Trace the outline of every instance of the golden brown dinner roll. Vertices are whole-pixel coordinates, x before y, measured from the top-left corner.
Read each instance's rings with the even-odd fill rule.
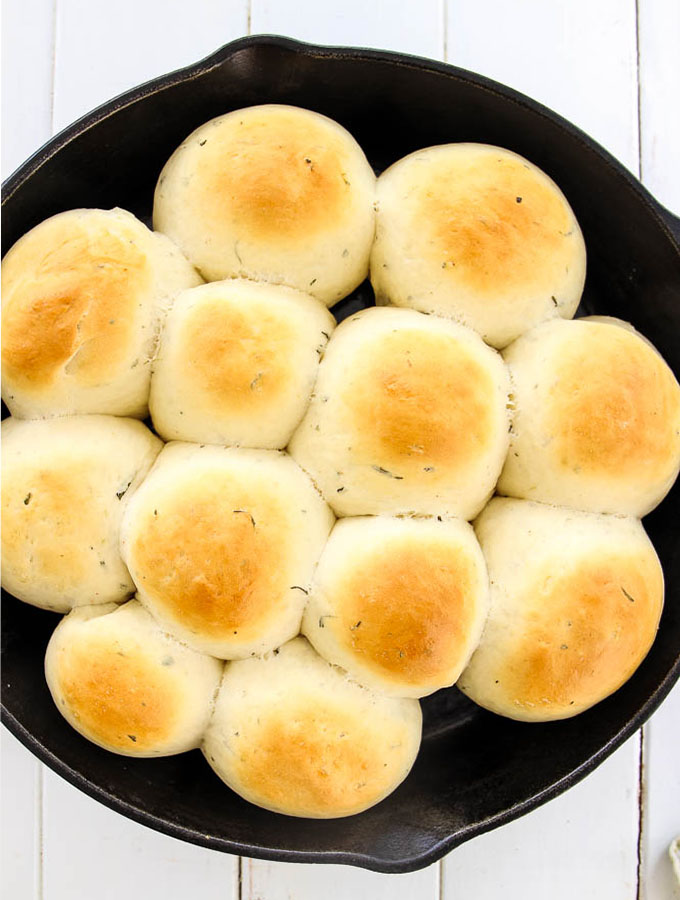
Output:
[[[47,682],[58,709],[71,725],[85,737],[107,750],[129,756],[145,757],[171,755],[199,746],[209,720],[223,667],[222,662],[190,649],[163,632],[150,615],[138,602],[133,600],[120,607],[109,605],[74,609],[57,627],[48,645],[45,662]]]
[[[638,519],[589,513],[512,499],[494,498],[474,524],[489,570],[491,607],[480,643],[457,686],[474,701],[492,711],[518,720],[537,721],[565,718],[581,712],[613,693],[630,677],[642,661],[654,640],[663,604],[663,573],[654,549]]]
[[[552,316],[572,317],[579,303],[585,279],[586,252],[582,234],[568,202],[555,183],[537,167],[509,150],[481,144],[461,143],[426,148],[401,159],[382,174],[377,183],[378,208],[376,238],[371,257],[371,278],[378,301],[448,316],[478,331],[490,345],[501,348],[542,320]]]
[[[223,658],[239,658],[273,649],[298,633],[311,577],[332,525],[333,516],[306,475],[283,453],[178,443],[166,445],[148,478],[129,504],[121,530],[121,549],[143,602],[166,630],[196,649]]]
[[[625,322],[576,320],[568,322],[557,320],[539,325],[504,351],[513,383],[515,412],[509,454],[497,489],[503,494],[595,511],[643,516],[656,506],[668,492],[680,469],[680,385],[657,351]]]
[[[2,586],[17,598],[42,608],[65,612],[74,606],[122,600],[135,590],[119,551],[119,526],[127,501],[150,468],[163,443],[137,420],[92,415],[32,421],[6,419],[2,424]]]
[[[266,105],[237,110],[209,121],[189,135],[165,165],[156,188],[154,203],[154,227],[172,237],[209,282],[237,276],[282,284],[310,293],[329,306],[349,293],[368,275],[368,260],[374,233],[374,203],[375,176],[359,145],[343,127],[318,113],[290,106]]]
[[[421,712],[417,700],[390,698],[352,682],[343,671],[322,660],[303,638],[297,638],[265,657],[227,664],[214,712],[204,740],[203,751],[214,770],[233,790],[252,803],[283,814],[316,818],[345,817],[362,811],[384,799],[406,778],[418,752],[421,735]]]
[[[165,440],[183,440],[276,449],[284,448],[307,408],[316,377],[320,357],[336,323],[324,305],[307,294],[285,287],[236,279],[193,288],[179,295],[167,318],[153,370],[149,405],[156,430]]]
[[[380,516],[344,519],[336,523],[317,568],[310,597],[303,620],[302,630],[322,657],[346,669],[359,682],[394,696],[421,697],[455,682],[479,641],[488,605],[488,580],[484,559],[471,526],[459,520],[413,519]]]
[[[149,362],[154,350],[161,314],[176,292],[200,283],[201,278],[168,238],[153,233],[130,213],[123,210],[76,209],[53,216],[32,229],[13,246],[2,262],[2,361],[3,397],[14,416],[29,418],[66,414],[99,413],[143,418],[147,413],[150,373]]]
[[[288,447],[292,455],[315,480],[337,515],[423,513],[471,518],[478,513],[494,489],[508,446],[508,377],[501,358],[472,331],[450,321],[409,310],[370,307],[344,321],[334,333],[321,364],[311,406]]]

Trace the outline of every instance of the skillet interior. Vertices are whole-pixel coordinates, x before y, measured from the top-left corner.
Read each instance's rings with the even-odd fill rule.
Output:
[[[624,169],[582,133],[533,101],[480,77],[449,66],[392,53],[315,47],[280,38],[249,38],[232,43],[202,63],[152,82],[108,103],[59,135],[7,180],[3,205],[3,254],[30,226],[67,208],[123,206],[149,222],[155,180],[169,154],[191,130],[209,118],[238,107],[265,102],[291,103],[317,110],[338,120],[354,134],[378,172],[410,151],[433,144],[463,140],[498,144],[526,156],[550,174],[568,196],[583,229],[590,259],[581,312],[617,315],[630,321],[655,343],[676,373],[680,373],[680,228]],[[84,740],[64,722],[51,701],[43,676],[44,649],[58,618],[3,595],[3,721],[36,755],[83,791],[131,818],[177,837],[227,852],[302,862],[343,862],[383,871],[408,871],[428,864],[462,841],[511,819],[567,789],[604,759],[651,714],[680,674],[680,484],[644,523],[663,563],[667,585],[666,605],[658,638],[638,673],[612,697],[571,721],[528,725],[503,719],[477,708],[454,688],[424,700],[425,735],[419,759],[407,781],[387,800],[357,817],[324,822],[288,818],[260,810],[221,786],[197,752],[151,761],[113,756]],[[339,318],[374,301],[367,283],[334,309]]]

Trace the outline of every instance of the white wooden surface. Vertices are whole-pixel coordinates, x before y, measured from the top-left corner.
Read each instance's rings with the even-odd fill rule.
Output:
[[[443,59],[496,78],[544,102],[588,131],[646,183],[663,203],[680,213],[678,89],[680,85],[680,4],[673,0],[318,0],[3,0],[3,51],[2,170],[5,177],[53,133],[100,102],[144,80],[194,61],[231,39],[247,33],[279,33],[315,42],[382,47]],[[135,825],[83,796],[37,762],[4,729],[2,735],[2,896],[12,900],[107,900],[113,898],[183,900],[191,894],[204,900],[364,900],[567,900],[670,900],[678,897],[666,847],[680,829],[680,688],[676,688],[643,732],[633,737],[592,775],[560,798],[519,820],[458,848],[439,864],[407,876],[386,876],[338,866],[297,866],[234,858],[190,846]]]

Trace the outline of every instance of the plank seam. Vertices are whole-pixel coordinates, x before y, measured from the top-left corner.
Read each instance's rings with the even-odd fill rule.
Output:
[[[635,0],[635,29],[636,51],[636,70],[637,92],[637,138],[638,160],[638,176],[642,182],[643,176],[643,160],[642,137],[642,113],[641,90],[641,61],[640,38],[640,15],[639,0]]]
[[[636,878],[636,900],[643,900],[644,891],[642,878],[643,868],[643,858],[644,850],[643,831],[645,827],[646,820],[645,811],[646,793],[645,786],[645,773],[646,755],[645,751],[646,741],[646,729],[643,727],[640,732],[640,746],[638,780],[638,832]]]

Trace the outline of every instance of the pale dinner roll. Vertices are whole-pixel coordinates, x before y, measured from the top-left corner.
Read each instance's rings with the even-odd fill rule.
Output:
[[[324,658],[346,669],[355,680],[393,696],[421,697],[455,683],[480,638],[488,606],[488,580],[484,558],[471,526],[459,520],[403,519],[382,516],[344,519],[337,522],[319,562],[301,630]]]
[[[13,415],[24,419],[67,414],[101,413],[142,418],[147,414],[150,374],[149,363],[155,347],[160,319],[176,292],[201,283],[199,275],[167,237],[153,233],[142,223],[125,210],[75,209],[53,216],[32,229],[13,246],[2,261],[2,396]]]
[[[147,757],[177,754],[199,746],[211,714],[223,667],[222,662],[188,648],[163,632],[150,615],[136,600],[122,606],[84,607],[73,611],[57,626],[48,645],[45,661],[47,683],[59,711],[74,728],[89,740],[110,751],[128,756]]]
[[[311,406],[288,447],[293,457],[313,476],[333,510],[340,516],[419,513],[456,516],[467,519],[477,514],[493,491],[507,451],[509,420],[507,405],[509,382],[501,357],[469,329],[441,318],[395,308],[368,308],[344,321],[334,333],[322,362]]]
[[[164,628],[196,649],[221,658],[239,658],[273,649],[298,633],[311,577],[334,520],[331,513],[306,475],[287,455],[278,452],[176,443],[166,445],[147,479],[128,505],[121,529],[121,551],[144,603]]]
[[[149,404],[155,428],[164,439],[281,449],[285,447],[307,408],[317,374],[320,357],[336,323],[326,307],[307,294],[285,287],[236,279],[195,287],[181,294],[168,314],[153,369]]]
[[[662,610],[664,590],[662,569],[654,549],[638,519],[595,514],[512,499],[494,498],[474,524],[489,570],[491,607],[481,641],[457,686],[475,702],[498,714],[525,721],[543,721],[574,716],[614,693],[634,672],[652,645]]]
[[[513,384],[515,409],[510,448],[497,490],[502,494],[594,511],[644,516],[664,498],[680,470],[680,387],[669,367],[650,343],[626,323],[595,319],[545,322],[512,344],[504,353]]]
[[[47,609],[64,612],[78,605],[120,601],[134,592],[134,585],[119,552],[119,525],[129,497],[147,473],[163,443],[137,420],[94,415],[27,421],[8,418],[2,422],[2,586],[20,600]]]
[[[483,144],[461,143],[431,147],[411,154],[392,165],[378,178],[376,238],[371,257],[371,279],[379,303],[390,303],[450,317],[477,330],[490,345],[502,348],[538,322],[553,316],[572,317],[580,300],[585,280],[586,254],[582,233],[566,198],[554,182],[532,163],[508,150]]]
[[[266,657],[227,664],[212,719],[204,738],[203,751],[212,768],[232,789],[251,803],[282,814],[315,818],[331,818],[357,814],[383,799],[405,779],[419,751],[422,715],[417,700],[390,698],[352,682],[343,671],[322,660],[303,638],[297,638]]]
[[[171,236],[209,282],[237,276],[287,285],[312,294],[329,306],[351,292],[368,274],[368,260],[375,227],[374,200],[375,176],[363,152],[352,136],[338,123],[310,110],[280,105],[265,105],[236,110],[207,122],[189,135],[166,163],[156,187],[153,216],[155,228]]]

